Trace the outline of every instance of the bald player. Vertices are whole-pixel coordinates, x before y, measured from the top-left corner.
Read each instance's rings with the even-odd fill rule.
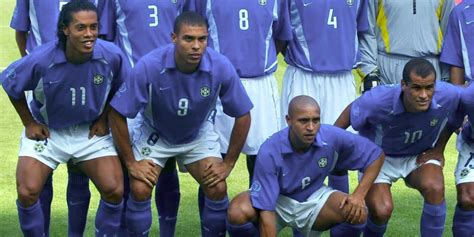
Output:
[[[367,217],[367,210],[364,199],[382,165],[384,158],[382,150],[367,139],[330,125],[321,125],[320,120],[320,108],[316,101],[308,96],[297,96],[291,100],[286,118],[288,127],[272,135],[261,147],[257,157],[252,185],[250,190],[242,193],[232,200],[228,213],[228,230],[231,236],[259,236],[276,236],[279,230],[286,226],[295,228],[305,235],[315,231],[320,232],[337,225],[344,227],[363,223]],[[332,171],[350,170],[362,170],[366,174],[361,180],[353,193],[349,195],[331,188],[324,185],[324,180]],[[359,236],[360,232],[346,232],[333,234],[332,236]]]

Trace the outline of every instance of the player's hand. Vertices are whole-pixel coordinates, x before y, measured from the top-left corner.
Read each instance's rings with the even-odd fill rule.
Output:
[[[435,149],[429,149],[417,156],[416,161],[417,165],[421,165],[425,163],[430,160],[436,160],[440,161],[441,165],[441,167],[444,167],[444,156],[443,152],[439,151]]]
[[[139,180],[145,183],[151,188],[153,188],[155,184],[156,185],[158,178],[158,172],[156,168],[156,164],[152,161],[147,159],[145,159],[138,161],[134,162],[127,166],[128,171],[129,175],[130,176],[135,179]]]
[[[106,119],[97,119],[90,127],[89,138],[90,140],[93,136],[97,136],[99,137],[104,136],[110,133],[110,132]]]
[[[46,140],[50,135],[48,128],[43,124],[37,123],[38,122],[33,122],[25,126],[25,133],[26,137],[32,140]]]
[[[217,162],[209,164],[205,169],[203,178],[202,183],[208,187],[212,187],[216,185],[220,182],[225,180],[229,175],[232,169],[229,165],[222,161],[218,162]]]
[[[361,92],[364,93],[381,84],[381,81],[379,73],[377,69],[375,70],[364,77],[361,86]]]
[[[365,203],[364,197],[352,194],[350,195],[345,197],[341,202],[339,208],[342,209],[344,218],[345,218],[345,221],[351,224],[361,224],[365,222],[367,218],[368,213],[366,204]]]

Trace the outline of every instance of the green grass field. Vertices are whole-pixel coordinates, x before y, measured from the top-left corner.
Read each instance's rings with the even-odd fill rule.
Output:
[[[0,236],[21,236],[15,203],[16,197],[15,174],[19,137],[23,127],[16,113],[10,103],[4,91],[0,89],[0,103],[2,108],[0,118],[0,175]],[[395,209],[390,222],[386,236],[419,236],[419,222],[423,201],[417,191],[405,187],[403,182],[398,182],[392,187]],[[180,174],[181,197],[176,236],[198,236],[200,232],[197,205],[197,186],[194,180],[187,174]],[[52,205],[51,236],[67,236],[67,209],[65,197],[67,178],[65,166],[61,166],[55,171],[54,180],[54,199]],[[14,39],[14,31],[9,28],[9,24],[15,1],[11,0],[0,0],[0,71],[20,57]],[[453,137],[447,147],[446,156],[446,164],[444,171],[448,209],[445,236],[451,236],[451,226],[456,197],[453,173],[457,156]],[[228,180],[229,197],[233,197],[238,193],[246,189],[248,182],[245,159],[241,159]],[[94,218],[99,196],[91,184],[92,196],[87,225],[86,236],[94,236]],[[158,236],[157,216],[155,207],[153,207],[154,213],[153,228],[150,236]],[[285,66],[280,66],[276,76],[281,80]],[[351,172],[351,188],[356,184],[355,174]],[[282,232],[279,236],[291,236],[287,230]]]

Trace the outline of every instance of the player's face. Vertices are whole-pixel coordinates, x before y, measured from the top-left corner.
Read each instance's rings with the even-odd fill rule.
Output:
[[[320,126],[320,111],[318,107],[309,105],[305,105],[295,109],[293,115],[287,115],[286,118],[288,126],[290,130],[290,139],[292,146],[296,149],[300,150],[304,150],[310,146],[314,142],[316,135],[319,130]]]
[[[431,103],[435,87],[435,75],[431,74],[425,78],[418,76],[413,72],[410,74],[411,82],[405,83],[402,79],[403,101],[404,105],[407,112],[420,112],[427,111]]]
[[[208,32],[206,26],[189,25],[183,24],[177,34],[173,33],[172,36],[173,43],[176,45],[175,50],[175,58],[178,69],[183,72],[188,73],[194,72],[198,68],[199,64],[207,46]]]
[[[87,60],[91,57],[97,37],[98,33],[98,25],[97,14],[93,11],[79,11],[72,14],[72,20],[70,24],[62,30],[67,37],[66,44],[66,55],[68,60],[73,61],[81,62]]]

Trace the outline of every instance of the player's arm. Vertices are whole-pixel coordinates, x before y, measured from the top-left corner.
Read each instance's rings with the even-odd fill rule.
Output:
[[[90,127],[89,138],[89,139],[93,137],[94,136],[104,136],[108,134],[109,134],[109,128],[108,123],[107,116],[110,111],[110,106],[108,102],[111,100],[109,99],[102,113],[98,118],[98,119],[93,122]]]
[[[464,68],[457,67],[455,66],[451,66],[450,71],[450,81],[452,84],[459,85],[464,85],[465,83],[465,77],[464,79],[465,73]]]
[[[276,228],[276,224],[275,219],[276,221],[276,216],[275,212],[271,211],[260,211],[259,214],[259,224],[260,236],[263,237],[272,237],[277,236]]]
[[[47,127],[43,124],[37,122],[33,117],[27,105],[26,99],[23,97],[19,99],[16,99],[10,96],[9,97],[11,102],[18,114],[25,128],[25,134],[27,138],[34,140],[46,140],[49,136],[49,131]]]
[[[26,49],[27,37],[27,33],[26,31],[22,31],[16,30],[15,33],[15,39],[20,53],[22,57],[26,56],[27,54]]]
[[[370,188],[374,182],[379,173],[384,161],[385,154],[382,152],[377,159],[372,162],[366,169],[362,178],[352,194],[351,194],[345,199],[341,203],[341,209],[344,205],[348,206],[343,210],[347,210],[344,216],[346,216],[346,221],[350,223],[359,223],[363,222],[365,218],[366,212],[365,198]]]
[[[246,140],[249,130],[251,121],[250,112],[248,112],[243,115],[235,119],[235,122],[231,133],[229,145],[224,161],[220,163],[214,163],[209,166],[204,173],[203,184],[211,187],[224,180],[227,178],[234,167],[237,161],[243,146]]]
[[[135,179],[139,180],[145,183],[152,188],[156,183],[158,178],[158,174],[156,170],[155,165],[152,160],[144,159],[137,162],[133,153],[128,130],[126,118],[122,115],[116,110],[112,107],[109,112],[108,117],[113,138],[120,155],[119,156],[122,162],[126,167],[130,176]]]
[[[343,129],[347,129],[351,124],[350,120],[350,116],[352,103],[351,103],[344,109],[335,122],[334,125]]]
[[[418,155],[417,160],[417,164],[422,164],[428,161],[429,160],[436,160],[440,161],[442,166],[444,166],[444,151],[447,144],[451,136],[454,132],[454,130],[450,128],[448,127],[450,126],[445,126],[445,127],[441,133],[435,145],[436,146],[431,149],[429,149],[424,152],[423,153]]]

